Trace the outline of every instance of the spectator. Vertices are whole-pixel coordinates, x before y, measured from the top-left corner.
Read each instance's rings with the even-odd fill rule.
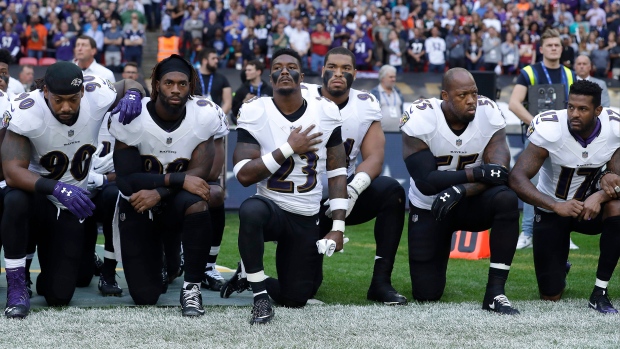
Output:
[[[215,49],[218,56],[218,68],[224,68],[226,64],[226,58],[229,53],[229,47],[225,39],[224,40],[223,28],[216,28],[215,34],[211,46]],[[199,63],[200,66],[200,62]]]
[[[155,28],[154,23],[153,12],[155,12],[159,11],[159,8],[160,2],[157,2],[157,4],[155,4],[155,11],[153,8],[153,4],[152,0],[142,0],[142,4],[144,8],[144,16],[146,20],[147,25],[146,30],[150,31],[154,29]]]
[[[21,70],[19,74],[19,80],[22,85],[23,86],[25,91],[30,91],[33,86],[34,78],[34,67],[31,65],[23,65],[25,66],[21,66]]]
[[[502,43],[500,47],[501,55],[501,59],[502,73],[507,75],[511,75],[516,74],[518,68],[519,58],[519,51],[517,45],[515,44],[513,34],[509,32],[506,35],[505,39],[506,41]]]
[[[397,34],[395,30],[391,30],[388,36],[389,43],[387,47],[388,59],[388,64],[395,68],[397,73],[403,73],[403,54],[405,51],[407,46],[404,40],[400,39]]]
[[[26,91],[20,81],[11,77],[8,69],[9,65],[13,63],[13,59],[10,52],[5,49],[0,49],[0,77],[8,84],[7,91],[10,97],[21,94]]]
[[[288,35],[291,48],[297,52],[301,56],[302,70],[307,70],[308,66],[308,59],[307,55],[310,47],[310,36],[308,32],[304,30],[302,22],[299,20],[293,20],[294,29],[292,29]]]
[[[459,67],[466,68],[465,46],[467,37],[462,33],[462,27],[455,26],[453,30],[450,33],[445,39],[448,51],[448,64],[450,68]]]
[[[606,14],[604,10],[600,8],[598,1],[592,1],[592,7],[587,11],[585,15],[585,19],[589,21],[590,27],[596,27],[597,25],[597,21],[601,19],[601,23],[606,23]]]
[[[278,23],[277,25],[276,23],[276,28],[275,32],[270,35],[272,35],[273,47],[273,52],[276,52],[281,49],[290,47],[289,46],[289,39],[285,32],[284,31],[284,24],[282,23]]]
[[[21,44],[19,36],[13,29],[12,23],[6,20],[3,25],[3,30],[0,34],[0,48],[8,50],[11,54],[14,60],[17,60],[19,55],[21,55],[20,50],[20,46]]]
[[[588,39],[586,43],[586,48],[588,52],[592,52],[593,50],[598,48],[598,40],[597,42],[598,37],[598,33],[596,32],[590,32],[588,35]]]
[[[75,36],[73,32],[69,32],[69,26],[67,22],[63,21],[60,24],[60,32],[56,33],[52,41],[54,46],[56,50],[56,59],[62,61],[69,61],[73,60],[74,56]]]
[[[245,75],[246,81],[236,90],[232,103],[232,120],[236,125],[236,117],[242,104],[255,97],[273,96],[273,91],[271,85],[266,81],[262,79],[262,75],[264,66],[259,60],[248,61],[245,67]]]
[[[228,81],[225,76],[217,72],[219,58],[216,52],[213,48],[206,48],[202,50],[200,61],[201,61],[201,65],[198,76],[200,82],[197,84],[195,94],[204,96],[206,97],[222,108],[223,112],[227,115],[230,111],[232,106],[232,90]]]
[[[217,15],[215,11],[211,11],[208,15],[208,20],[204,27],[203,41],[206,47],[212,46],[215,39],[215,33],[217,29],[221,29],[223,34],[223,27],[221,23],[217,19]]]
[[[195,38],[203,39],[203,30],[205,26],[203,20],[198,16],[201,14],[201,10],[198,7],[191,12],[191,17],[184,22],[183,27],[184,32],[189,33],[190,37],[190,42]]]
[[[115,67],[120,66],[122,59],[121,48],[123,44],[124,33],[118,28],[120,22],[114,18],[110,21],[111,26],[104,35],[104,41],[105,47],[104,54],[105,62],[108,67]]]
[[[589,76],[592,69],[592,65],[589,57],[584,55],[579,55],[575,61],[575,72],[577,76],[577,80],[588,80],[593,82],[599,85],[602,89],[601,96],[601,106],[606,107],[610,107],[610,98],[608,89],[605,81]]]
[[[137,16],[140,24],[145,25],[147,24],[146,17],[145,19],[144,14],[136,9],[134,0],[128,0],[126,4],[126,9],[120,13],[121,20],[124,28],[129,25],[131,25],[134,13]],[[183,0],[179,0],[179,4],[183,2]]]
[[[83,75],[94,75],[108,80],[112,83],[116,81],[113,72],[98,63],[95,58],[97,51],[96,44],[93,38],[86,36],[80,36],[76,38],[74,55],[76,64],[83,70]]]
[[[259,14],[255,17],[257,17],[257,23],[255,23],[254,33],[258,40],[259,45],[261,50],[261,56],[265,56],[267,54],[268,46],[268,41],[269,33],[272,28],[271,24],[266,22],[266,16],[263,14]]]
[[[594,76],[598,78],[607,78],[608,73],[610,69],[610,56],[609,52],[605,47],[605,43],[603,38],[598,38],[597,40],[598,48],[591,51],[590,56],[594,70],[595,71]]]
[[[498,32],[492,27],[488,29],[489,36],[483,40],[483,45],[484,65],[485,71],[494,71],[495,67],[500,63],[501,57],[501,40],[498,36]]]
[[[436,26],[431,29],[431,36],[425,42],[425,51],[427,52],[429,61],[429,72],[434,72],[443,74],[445,69],[445,65],[446,43],[444,39],[439,36],[439,30]]]
[[[150,97],[150,93],[143,78],[141,77],[139,73],[139,69],[137,63],[133,62],[127,62],[124,67],[123,69],[122,76],[123,79],[128,79],[138,81],[144,88],[146,97]]]
[[[571,44],[571,36],[567,36],[563,38],[563,49],[562,54],[560,60],[564,66],[568,67],[568,68],[572,70],[575,59],[575,52]]]
[[[426,63],[426,52],[424,48],[425,39],[422,35],[422,31],[419,27],[414,27],[413,30],[414,35],[409,41],[407,50],[409,61],[409,72],[422,72]]]
[[[84,35],[91,37],[95,40],[96,45],[97,49],[97,55],[94,57],[98,60],[100,60],[103,52],[104,40],[104,35],[100,25],[95,14],[91,14],[89,19],[89,23],[84,26]]]
[[[355,34],[351,36],[349,45],[349,49],[355,54],[356,62],[355,62],[357,70],[372,70],[371,63],[373,56],[373,44],[371,40],[362,29],[358,27],[355,30]],[[383,40],[380,44],[384,45]]]
[[[612,47],[609,51],[610,55],[610,59],[612,59],[612,75],[613,79],[615,79],[620,80],[620,35],[616,35],[616,45]]]
[[[254,27],[249,25],[243,30],[247,32],[247,36],[243,39],[241,44],[242,48],[242,52],[243,66],[248,62],[257,59],[259,59],[260,55],[260,47],[258,43],[258,40],[254,33]]]
[[[611,4],[610,11],[606,13],[607,29],[611,32],[616,33],[620,33],[620,2],[615,1]]]
[[[531,42],[530,37],[528,33],[524,33],[522,36],[522,40],[519,44],[519,67],[522,68],[535,62],[536,61],[535,57],[536,53],[536,46]]]
[[[387,20],[385,15],[380,15],[379,18],[377,25],[373,27],[372,32],[373,38],[376,32],[380,33],[380,37],[384,44],[388,44],[389,40],[388,36],[391,29],[392,29]]]
[[[125,31],[124,36],[125,55],[125,59],[128,61],[136,62],[141,68],[143,47],[145,40],[145,35],[143,30],[139,28],[139,24],[138,17],[132,14],[131,27]]]
[[[389,65],[384,65],[379,71],[379,79],[380,83],[369,92],[374,95],[380,103],[382,116],[381,125],[384,131],[391,132],[398,132],[399,128],[400,118],[403,113],[403,104],[404,100],[401,92],[396,86],[396,68]]]
[[[26,28],[25,35],[27,39],[27,43],[26,46],[28,54],[28,57],[34,57],[38,59],[42,59],[46,46],[47,48],[47,30],[44,25],[40,21],[40,17],[37,15],[33,15],[30,19],[30,25]],[[10,83],[9,86],[10,89]]]
[[[72,12],[70,17],[67,22],[69,25],[69,32],[73,33],[76,36],[78,36],[80,32],[81,34],[83,29],[81,16],[79,12]]]
[[[325,24],[321,22],[316,24],[316,30],[311,35],[312,46],[311,51],[312,52],[311,59],[311,72],[320,74],[322,68],[324,64],[324,58],[332,43],[331,35],[325,31]]]

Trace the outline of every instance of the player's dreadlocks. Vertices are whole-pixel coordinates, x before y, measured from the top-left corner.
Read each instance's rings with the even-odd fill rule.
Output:
[[[190,95],[193,95],[198,81],[198,77],[196,69],[186,60],[178,55],[174,54],[169,57],[156,64],[153,68],[151,76],[151,100],[156,101],[158,97],[158,92],[155,84],[167,73],[173,71],[178,71],[187,74],[189,78],[189,88],[190,94],[189,99],[192,99]]]

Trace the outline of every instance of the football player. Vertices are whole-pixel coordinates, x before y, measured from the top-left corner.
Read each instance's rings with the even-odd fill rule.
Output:
[[[541,299],[556,301],[560,299],[566,284],[566,263],[569,253],[570,231],[591,235],[600,234],[600,253],[594,289],[589,300],[589,307],[603,313],[618,313],[608,298],[607,286],[620,257],[620,201],[616,200],[620,189],[620,115],[612,110],[601,106],[601,87],[595,83],[585,80],[579,80],[569,87],[568,109],[547,111],[535,116],[528,130],[530,143],[519,158],[509,177],[509,184],[522,200],[535,206],[534,235],[533,251],[536,275]],[[538,186],[534,187],[529,180],[540,171]],[[595,186],[600,182],[602,189],[598,190]],[[605,164],[607,169],[599,174]]]
[[[472,75],[465,69],[453,68],[444,75],[441,99],[419,99],[402,115],[401,128],[403,136],[403,155],[411,180],[409,192],[410,210],[408,231],[409,259],[413,298],[419,301],[435,301],[440,299],[445,288],[447,267],[453,233],[458,230],[481,231],[492,228],[490,243],[491,257],[487,284],[482,308],[494,312],[513,315],[519,313],[505,295],[505,285],[515,251],[519,225],[519,215],[516,194],[506,186],[510,154],[506,139],[505,120],[497,105],[489,99],[478,95],[478,90]]]
[[[92,253],[83,261],[85,244],[83,220],[92,214],[94,206],[89,198],[86,188],[91,158],[96,149],[97,135],[104,115],[115,105],[113,113],[120,111],[119,121],[127,123],[140,113],[143,90],[139,83],[123,80],[114,85],[108,81],[92,76],[83,76],[81,69],[70,62],[58,62],[48,68],[38,90],[20,95],[14,99],[4,118],[9,124],[2,147],[2,164],[8,187],[4,200],[5,207],[1,228],[7,271],[7,305],[5,311],[7,317],[25,317],[29,311],[29,301],[25,280],[25,270],[27,243],[27,221],[31,221],[31,228],[36,234],[41,272],[37,279],[37,293],[44,296],[48,304],[54,306],[67,305],[73,296],[81,263],[92,263]]]
[[[114,245],[115,253],[121,255],[129,293],[137,305],[155,305],[161,293],[162,249],[179,252],[179,239],[184,247],[185,266],[184,283],[180,293],[180,300],[183,316],[204,316],[200,287],[211,241],[211,224],[208,206],[210,188],[206,181],[212,169],[214,153],[214,137],[221,126],[219,110],[210,100],[199,96],[189,96],[196,86],[197,74],[189,62],[177,55],[172,55],[156,65],[152,73],[152,97],[143,99],[142,115],[129,125],[122,125],[112,120],[110,132],[115,138],[114,163],[117,184],[122,196],[118,203],[118,225],[120,236],[120,245]]]
[[[347,226],[361,224],[376,218],[374,234],[377,247],[373,276],[367,295],[368,299],[390,305],[407,304],[407,299],[396,291],[391,284],[391,275],[404,224],[405,192],[401,185],[393,178],[380,176],[383,166],[385,138],[381,125],[382,116],[379,103],[372,94],[350,88],[356,76],[355,57],[351,51],[343,47],[338,47],[331,50],[326,54],[322,77],[323,81],[322,85],[302,84],[302,94],[306,99],[324,96],[338,105],[343,119],[342,136],[347,156],[348,200],[347,217],[345,221]],[[328,200],[321,208],[321,232],[327,234],[331,226],[331,212]],[[361,153],[363,161],[357,165],[357,157]]]
[[[238,278],[241,273],[241,267],[222,289],[221,295],[226,298],[234,291],[244,291],[248,281],[253,293],[254,302],[250,324],[268,323],[274,316],[269,297],[281,305],[289,307],[303,307],[314,293],[316,277],[321,262],[320,253],[331,253],[342,250],[345,214],[348,206],[346,198],[346,153],[342,142],[341,129],[342,122],[338,108],[333,102],[321,97],[302,98],[300,84],[303,80],[300,55],[291,49],[281,49],[274,54],[270,73],[274,96],[250,99],[241,107],[238,118],[238,138],[233,157],[235,176],[244,187],[257,183],[257,194],[244,201],[240,208],[239,250],[248,280]],[[323,237],[320,233],[319,214],[322,189],[320,177],[327,169],[333,224],[330,232]],[[276,264],[279,279],[269,278],[264,274],[263,257],[265,241],[277,241]]]

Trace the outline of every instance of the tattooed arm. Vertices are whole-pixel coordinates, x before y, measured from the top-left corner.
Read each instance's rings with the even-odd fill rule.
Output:
[[[7,185],[16,188],[31,192],[35,192],[35,183],[41,178],[38,174],[31,172],[28,168],[30,162],[31,150],[30,140],[26,137],[7,130],[1,149],[2,165]]]

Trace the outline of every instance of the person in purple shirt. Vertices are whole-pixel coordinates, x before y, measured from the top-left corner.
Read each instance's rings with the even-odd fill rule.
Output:
[[[354,35],[352,35],[350,40],[349,49],[354,53],[356,60],[356,65],[358,70],[371,70],[370,64],[372,57],[373,44],[372,42],[361,28],[357,28]]]
[[[0,48],[6,49],[10,52],[13,59],[17,59],[16,58],[20,51],[20,40],[19,36],[13,29],[12,24],[7,21],[4,23],[3,30],[0,34]]]
[[[56,33],[53,38],[53,44],[56,49],[56,59],[64,61],[72,61],[74,56],[75,36],[71,33],[68,32],[69,26],[65,21],[62,21],[60,25],[60,32]]]
[[[348,45],[350,37],[356,33],[345,26],[346,20],[343,20],[343,24],[336,25],[333,33],[333,37],[332,48],[342,46]]]

